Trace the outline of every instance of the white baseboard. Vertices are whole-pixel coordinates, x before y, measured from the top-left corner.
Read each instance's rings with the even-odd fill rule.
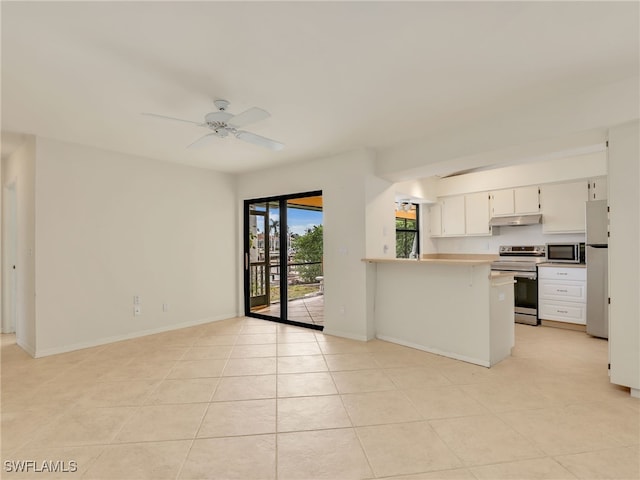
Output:
[[[490,362],[458,354],[420,345],[390,337],[382,335],[377,335],[378,339],[420,350],[458,360],[489,368],[490,366]]]
[[[16,344],[21,348],[27,352],[31,357],[36,358],[36,349],[32,346],[25,343],[16,337]]]
[[[338,337],[361,341],[365,342],[369,340],[365,335],[360,335],[354,334],[350,332],[345,332],[337,330],[331,329],[327,329],[326,326],[323,330],[324,334]]]
[[[32,352],[19,344],[23,348],[35,358],[39,358],[93,347],[154,334],[181,329],[213,322],[239,317],[234,313],[232,314],[225,314],[213,317],[156,328],[107,337],[97,339],[63,346],[36,350]]]

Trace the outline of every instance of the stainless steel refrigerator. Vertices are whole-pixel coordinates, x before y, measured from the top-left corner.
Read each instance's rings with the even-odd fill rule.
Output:
[[[608,209],[606,200],[586,201],[586,246],[585,250],[587,273],[587,299],[586,322],[587,333],[595,337],[608,338],[609,323],[608,314]]]

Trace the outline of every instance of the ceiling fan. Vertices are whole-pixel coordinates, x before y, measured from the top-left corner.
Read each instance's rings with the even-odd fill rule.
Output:
[[[225,100],[215,100],[214,103],[218,110],[205,115],[203,122],[199,122],[150,113],[142,113],[145,115],[164,119],[189,123],[210,129],[213,131],[199,138],[187,146],[187,148],[198,146],[215,137],[225,138],[230,134],[241,140],[276,151],[283,149],[284,144],[268,138],[249,132],[237,129],[246,125],[263,120],[271,116],[268,112],[259,108],[253,107],[241,113],[234,115],[226,111],[230,103]]]

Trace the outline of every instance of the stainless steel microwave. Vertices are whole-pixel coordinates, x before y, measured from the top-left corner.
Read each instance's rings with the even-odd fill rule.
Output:
[[[559,263],[584,263],[585,259],[585,243],[546,243],[546,251],[547,261]]]

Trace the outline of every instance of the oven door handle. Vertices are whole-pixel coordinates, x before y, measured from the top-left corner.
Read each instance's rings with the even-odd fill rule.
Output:
[[[517,273],[514,277],[516,280],[516,282],[518,278],[522,278],[532,280],[536,280],[537,278],[537,274],[535,273],[529,273],[531,274],[523,273]]]

